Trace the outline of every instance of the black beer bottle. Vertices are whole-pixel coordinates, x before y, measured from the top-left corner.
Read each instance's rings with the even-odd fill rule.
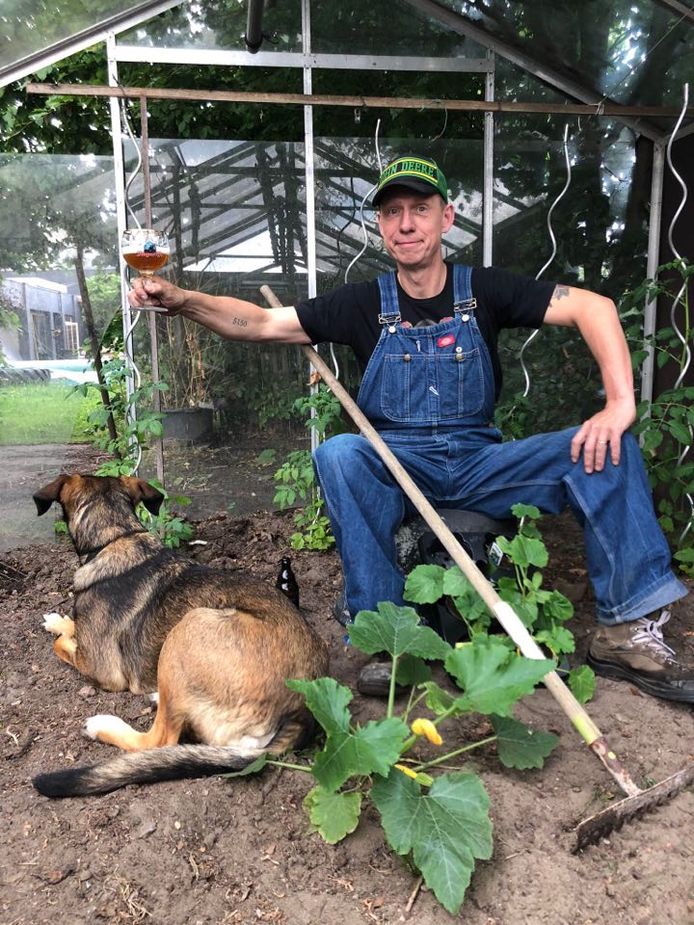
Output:
[[[291,561],[289,557],[283,557],[281,560],[280,568],[276,583],[276,587],[280,590],[293,602],[296,607],[299,607],[299,588],[293,571],[291,565]]]

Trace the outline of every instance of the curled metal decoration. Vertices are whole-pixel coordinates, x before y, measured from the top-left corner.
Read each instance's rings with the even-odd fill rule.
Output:
[[[364,208],[367,200],[376,189],[376,185],[371,186],[362,199],[359,208],[359,216],[363,241],[363,246],[346,268],[344,276],[344,284],[348,284],[349,274],[352,268],[363,255],[368,246],[369,240],[364,217]],[[379,175],[382,169],[382,163],[379,142],[379,132],[382,119],[378,118],[376,126],[374,139]],[[335,352],[334,344],[330,343],[330,354],[333,366],[335,377],[339,379],[339,366]]]
[[[363,242],[363,246],[347,267],[344,276],[344,283],[347,284],[350,271],[357,261],[361,258],[368,246],[368,233],[366,229],[364,215],[364,207],[367,200],[376,189],[376,185],[373,185],[367,192],[362,199],[359,209],[360,220]],[[381,121],[379,117],[376,126],[374,139],[379,175],[382,170],[382,163],[378,137],[380,128]]]
[[[534,278],[539,279],[555,258],[557,250],[557,243],[552,224],[552,217],[554,210],[569,188],[572,179],[570,158],[568,147],[568,123],[564,129],[563,147],[566,170],[566,178],[564,186],[552,203],[548,211],[546,220],[548,232],[552,245],[552,250],[550,256]],[[535,329],[529,336],[520,348],[519,359],[525,382],[524,399],[528,395],[530,388],[530,376],[524,358],[526,349],[539,333],[539,329]]]
[[[670,248],[677,262],[682,262],[682,258],[674,244],[673,233],[675,225],[686,203],[688,195],[688,190],[685,182],[674,166],[672,159],[672,146],[687,112],[689,96],[689,84],[685,83],[683,90],[683,105],[678,119],[668,140],[666,151],[666,159],[670,170],[682,189],[682,197],[679,205],[672,218],[668,228],[668,240]],[[691,363],[691,350],[687,338],[678,325],[677,320],[677,310],[684,297],[689,280],[685,278],[680,289],[675,298],[671,307],[670,314],[671,325],[676,335],[683,347],[683,357],[679,374],[672,388],[677,389],[683,382]],[[690,506],[691,515],[687,524],[680,535],[679,539],[680,543],[691,529],[694,522],[694,498],[687,492],[686,497]],[[691,447],[691,441],[688,446],[684,447],[678,458],[678,465],[682,465]],[[693,428],[689,424],[690,436]]]
[[[129,139],[134,147],[137,160],[135,167],[132,172],[124,187],[125,201],[126,208],[133,221],[137,228],[141,227],[140,223],[130,204],[128,193],[131,185],[135,178],[142,168],[142,156],[140,147],[135,138],[130,123],[126,108],[126,103],[122,99],[120,108],[122,121]]]

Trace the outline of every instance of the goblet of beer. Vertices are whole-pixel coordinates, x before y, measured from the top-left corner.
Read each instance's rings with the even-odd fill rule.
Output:
[[[121,253],[125,262],[139,273],[142,277],[151,278],[156,270],[160,269],[167,263],[170,253],[170,249],[167,236],[164,232],[153,229],[136,228],[124,231],[121,241]]]

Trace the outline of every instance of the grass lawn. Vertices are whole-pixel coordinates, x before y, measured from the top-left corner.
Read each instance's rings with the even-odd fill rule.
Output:
[[[86,398],[74,392],[71,384],[53,382],[42,382],[6,386],[0,388],[0,445],[30,445],[51,443],[60,444],[89,442],[86,418],[87,411],[91,409],[98,397],[94,391]]]

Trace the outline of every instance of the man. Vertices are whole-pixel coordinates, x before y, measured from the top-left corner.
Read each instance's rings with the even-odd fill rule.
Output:
[[[588,569],[596,597],[598,628],[590,647],[589,661],[599,674],[631,681],[650,695],[694,703],[694,671],[681,665],[661,634],[671,604],[688,592],[670,570],[670,551],[656,520],[639,446],[628,431],[636,416],[629,352],[613,302],[593,292],[537,281],[492,268],[474,269],[444,263],[440,242],[455,220],[445,178],[435,162],[425,158],[400,157],[383,170],[373,200],[383,241],[398,269],[373,282],[347,285],[294,307],[265,310],[249,302],[182,290],[162,280],[136,280],[129,298],[134,309],[153,304],[180,313],[228,339],[306,344],[330,341],[351,345],[364,372],[357,402],[427,497],[436,505],[475,510],[497,519],[508,517],[512,504],[523,501],[555,515],[569,506],[584,529]],[[315,453],[315,465],[343,565],[347,618],[386,599],[402,604],[403,576],[397,564],[394,535],[406,512],[406,498],[368,441],[362,435],[343,434],[324,442]],[[492,420],[502,378],[495,344],[500,328],[545,324],[577,326],[599,366],[606,398],[605,407],[579,427],[504,443]],[[388,676],[376,664],[366,667],[362,687],[371,691]]]

